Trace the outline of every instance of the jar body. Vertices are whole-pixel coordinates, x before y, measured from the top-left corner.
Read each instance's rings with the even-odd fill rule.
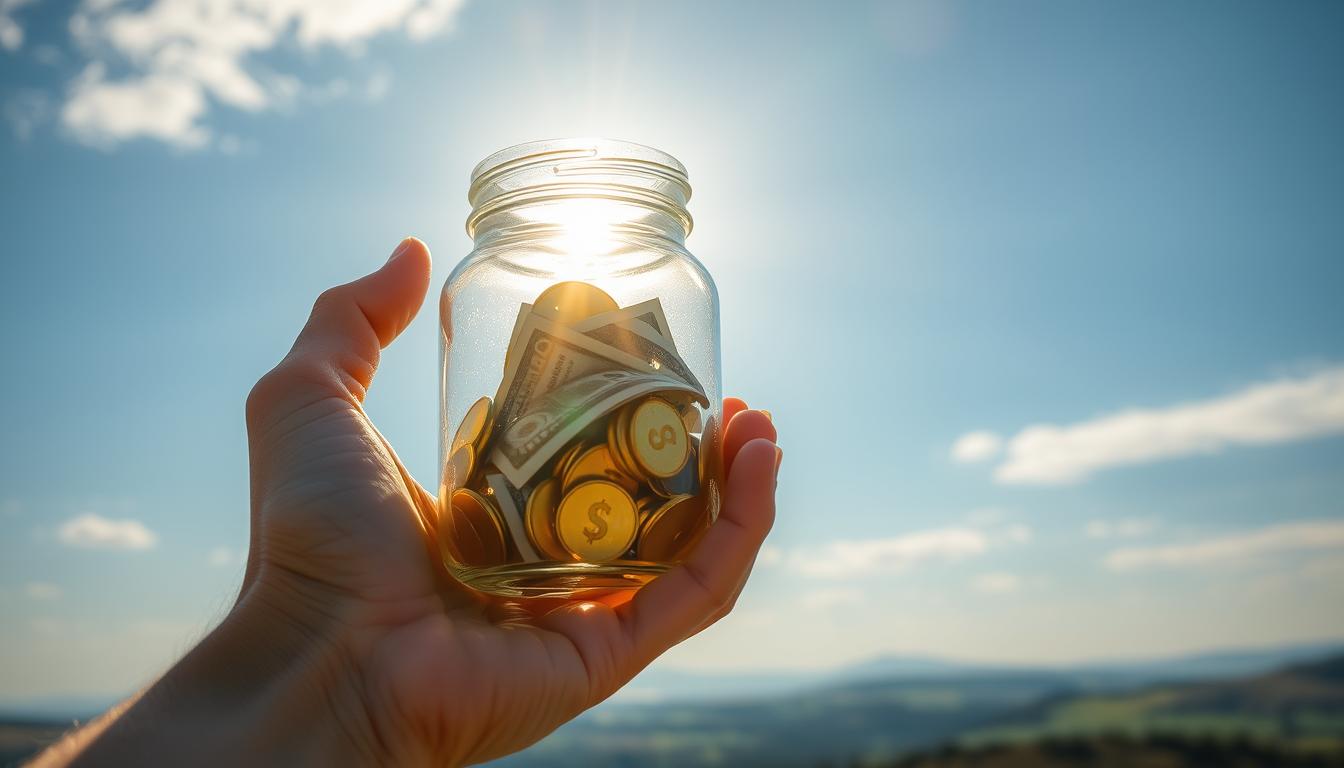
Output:
[[[685,232],[661,210],[571,189],[562,196],[530,201],[491,216],[476,228],[476,247],[445,282],[440,301],[441,353],[440,485],[437,536],[445,564],[453,576],[474,589],[507,596],[588,596],[640,586],[682,560],[717,516],[722,488],[719,317],[716,292],[709,274],[679,242]]]

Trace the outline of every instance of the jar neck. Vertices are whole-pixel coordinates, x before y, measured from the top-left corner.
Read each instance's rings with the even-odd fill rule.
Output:
[[[520,242],[533,242],[575,255],[594,257],[621,251],[626,243],[660,239],[682,247],[690,228],[690,216],[682,209],[680,213],[659,207],[593,195],[585,195],[504,207],[468,223],[476,248]]]
[[[534,142],[504,149],[483,160],[473,171],[469,199],[473,206],[466,228],[478,247],[522,240],[538,244],[544,249],[586,258],[630,250],[621,244],[652,239],[681,246],[693,225],[686,208],[691,192],[685,169],[676,159],[656,149],[628,142],[596,138],[571,138]]]

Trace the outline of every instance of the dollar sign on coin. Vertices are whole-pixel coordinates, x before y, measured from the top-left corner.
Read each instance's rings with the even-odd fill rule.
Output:
[[[585,527],[583,532],[589,544],[605,537],[609,527],[604,517],[610,513],[611,509],[610,505],[603,499],[591,505],[588,511],[588,517],[597,527],[593,529]]]
[[[590,480],[581,482],[565,494],[556,511],[555,530],[561,545],[578,560],[593,563],[609,562],[624,554],[634,542],[639,520],[633,498],[620,486],[606,480]]]

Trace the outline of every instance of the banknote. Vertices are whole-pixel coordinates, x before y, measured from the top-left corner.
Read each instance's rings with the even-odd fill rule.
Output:
[[[575,330],[584,333],[609,325],[637,328],[634,323],[641,323],[654,331],[659,342],[672,353],[677,354],[675,343],[666,317],[659,299],[655,298],[613,311],[594,315],[574,325]]]
[[[499,474],[487,474],[485,478],[487,485],[493,492],[493,496],[498,505],[514,544],[524,562],[537,562],[544,559],[538,555],[527,536],[524,518],[526,503],[525,495],[507,481],[505,477]]]
[[[704,394],[682,380],[660,373],[614,368],[574,379],[544,395],[505,427],[499,435],[490,458],[503,475],[516,486],[522,487],[564,446],[590,425],[631,400],[656,392],[686,394],[709,406]]]
[[[613,324],[604,325],[582,332],[585,336],[645,362],[645,366],[665,375],[671,375],[681,380],[703,395],[705,389],[675,350],[669,350],[653,331],[639,321],[629,325]]]
[[[507,356],[505,370],[496,401],[498,410],[495,419],[496,435],[509,426],[539,398],[574,379],[609,370],[645,372],[679,379],[704,400],[703,388],[678,357],[667,354],[658,344],[635,333],[607,333],[619,346],[610,345],[531,312],[518,330],[514,348]]]

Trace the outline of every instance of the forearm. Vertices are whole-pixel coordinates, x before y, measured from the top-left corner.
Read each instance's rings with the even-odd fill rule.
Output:
[[[364,730],[354,725],[360,715],[357,699],[334,689],[341,663],[339,645],[295,630],[291,621],[259,599],[245,598],[224,621],[150,687],[59,741],[36,760],[34,766],[188,764],[337,764],[376,762],[377,752],[367,739],[351,737]]]

